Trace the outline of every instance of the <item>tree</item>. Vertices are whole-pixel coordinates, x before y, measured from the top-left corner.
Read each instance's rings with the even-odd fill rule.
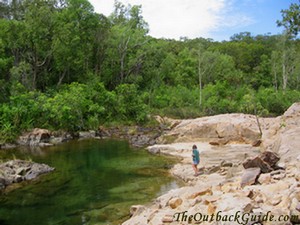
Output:
[[[288,35],[295,35],[295,36],[299,33],[300,27],[300,4],[298,3],[292,3],[289,8],[290,9],[282,10],[281,11],[282,17],[283,17],[281,21],[278,20],[277,23],[278,26],[283,26],[287,32]]]
[[[283,90],[286,90],[288,86],[289,82],[289,81],[294,73],[295,70],[298,63],[297,57],[299,53],[297,53],[295,46],[295,44],[290,40],[288,35],[286,34],[287,35],[282,35],[278,41],[277,48],[277,49],[273,51],[271,61],[272,67],[272,71],[274,79],[275,88],[277,89],[278,87],[278,83],[280,83]],[[281,82],[278,81],[279,77],[278,78],[278,74],[281,74]]]
[[[141,6],[131,6],[125,7],[122,3],[115,1],[115,11],[110,17],[112,25],[110,32],[107,54],[108,59],[107,63],[107,67],[111,68],[110,75],[108,78],[111,87],[114,87],[119,84],[124,83],[129,76],[138,74],[144,59],[144,53],[139,49],[148,42],[148,38],[146,36],[148,30],[146,22],[143,19],[141,15]]]
[[[92,5],[86,0],[68,0],[65,5],[57,15],[55,19],[56,23],[52,46],[55,65],[55,67],[58,73],[58,78],[56,82],[58,86],[62,84],[67,76],[68,82],[73,81],[77,81],[80,79],[79,74],[83,77],[80,78],[84,81],[84,75],[88,73],[92,65],[91,64],[93,53],[93,46],[95,37],[98,30],[99,20],[98,16],[94,14]]]

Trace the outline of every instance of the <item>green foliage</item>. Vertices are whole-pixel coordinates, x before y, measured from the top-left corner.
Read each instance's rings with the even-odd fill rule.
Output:
[[[135,122],[140,123],[145,122],[147,119],[148,110],[147,106],[143,103],[142,98],[139,97],[139,94],[135,85],[133,84],[122,84],[117,87],[115,91],[116,92],[117,102],[116,107],[116,111],[118,119],[123,120],[125,120],[129,118],[133,118]]]
[[[295,90],[280,91],[276,91],[272,88],[266,88],[264,89],[260,89],[257,94],[257,98],[260,103],[264,109],[268,110],[271,114],[276,115],[280,115],[290,106],[295,102],[299,101],[300,99],[300,92]]]
[[[295,37],[298,33],[300,28],[300,21],[299,17],[300,11],[300,4],[294,3],[292,3],[289,8],[290,9],[282,10],[281,11],[282,17],[283,17],[281,21],[277,21],[277,25],[279,26],[283,26],[290,35],[295,35]]]
[[[261,35],[253,36],[247,31],[232,36],[230,41],[216,42],[210,39],[198,38],[194,39],[182,38],[178,41],[174,40],[158,39],[148,36],[148,23],[143,19],[141,6],[124,5],[116,0],[114,12],[108,17],[95,13],[91,4],[86,0],[48,0],[25,0],[23,1],[6,1],[0,5],[0,142],[11,141],[19,132],[36,127],[40,127],[73,131],[95,129],[101,124],[114,123],[132,124],[149,122],[151,112],[179,118],[187,118],[233,112],[254,113],[265,116],[282,114],[293,102],[299,101],[300,81],[300,42],[295,36],[299,30],[299,4],[292,4],[290,8],[282,11],[283,20],[277,23],[287,29],[284,35]]]

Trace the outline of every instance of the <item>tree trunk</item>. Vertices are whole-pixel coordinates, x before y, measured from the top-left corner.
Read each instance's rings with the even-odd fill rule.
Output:
[[[199,58],[198,66],[198,70],[199,86],[199,107],[201,110],[202,106],[202,78],[201,67],[201,63]]]
[[[283,84],[282,86],[283,90],[286,90],[287,85],[288,75],[286,69],[286,62],[285,64],[286,60],[286,52],[284,52],[282,58],[283,56],[282,69],[282,74]]]

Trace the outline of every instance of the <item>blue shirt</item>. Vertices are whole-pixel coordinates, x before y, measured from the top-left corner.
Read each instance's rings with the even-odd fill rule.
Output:
[[[193,149],[193,155],[192,153],[193,159],[194,160],[198,162],[200,161],[199,152],[197,149]]]

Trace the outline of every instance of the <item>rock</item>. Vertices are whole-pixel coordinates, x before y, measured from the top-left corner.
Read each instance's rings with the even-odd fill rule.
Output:
[[[264,152],[263,152],[260,156],[263,161],[267,163],[270,167],[274,168],[275,167],[277,162],[278,162],[280,158],[276,153],[270,151],[266,151]]]
[[[260,174],[258,180],[259,183],[262,184],[267,184],[271,182],[271,174],[269,173],[265,173],[267,174]]]
[[[49,141],[50,144],[56,145],[64,142],[64,138],[62,137],[51,137],[51,139]]]
[[[224,159],[221,163],[221,167],[232,167],[233,165],[233,163],[231,162],[225,162]]]
[[[243,212],[246,213],[250,213],[254,207],[251,203],[246,204],[243,208]]]
[[[285,178],[286,174],[284,173],[280,174],[279,174],[272,176],[272,179],[277,180],[283,180],[281,179]]]
[[[189,196],[188,199],[194,199],[199,196],[202,196],[208,194],[208,195],[212,195],[212,192],[211,187],[209,188],[204,188],[201,190],[200,190],[197,192]]]
[[[17,175],[25,176],[24,175],[32,168],[28,167],[22,167],[18,168],[15,170]]]
[[[251,190],[247,192],[246,191],[245,196],[251,199],[253,199],[255,195],[256,194],[252,191],[254,190]]]
[[[201,202],[202,202],[202,198],[200,197],[196,197],[198,198],[195,198],[193,202],[191,204],[192,207]]]
[[[210,203],[209,202],[207,209],[207,214],[210,215],[214,214],[216,212],[216,208],[217,208],[214,204]]]
[[[23,177],[19,175],[16,175],[13,180],[13,183],[18,183],[22,181],[23,181]]]
[[[295,209],[299,212],[300,212],[300,203],[298,203]],[[300,219],[300,218],[299,217],[299,219]]]
[[[259,147],[261,145],[262,141],[260,140],[255,140],[252,144],[253,147]]]
[[[38,144],[39,147],[49,147],[54,145],[50,143],[42,143],[44,142]]]
[[[132,205],[130,208],[130,216],[135,216],[139,214],[143,211],[145,210],[145,206],[141,205]]]
[[[277,204],[281,203],[282,199],[280,196],[278,196],[274,197],[274,198],[270,200],[270,204],[274,206],[279,205]]]
[[[170,199],[168,203],[169,206],[173,209],[174,209],[181,205],[183,201],[182,200],[181,198],[177,197]]]
[[[181,120],[178,125],[174,127],[161,138],[163,143],[170,143],[169,139],[173,140],[170,142],[188,142],[206,140],[213,145],[221,145],[225,144],[229,142],[241,142],[245,143],[250,144],[260,139],[260,133],[257,124],[256,117],[251,115],[239,114],[224,114],[215,116],[196,118],[198,119]]]
[[[261,172],[266,173],[270,172],[274,170],[277,162],[279,161],[279,157],[274,153],[269,151],[267,151],[251,159],[247,159],[243,164],[243,166],[245,169],[252,168],[257,168],[257,167],[261,169]]]
[[[104,138],[111,137],[111,136],[110,132],[106,130],[103,126],[100,126],[98,129],[97,134],[99,137]]]
[[[206,196],[203,201],[203,204],[207,205],[211,203],[217,202],[220,198],[219,196]]]
[[[31,167],[30,171],[27,172],[25,176],[24,175],[25,180],[30,180],[34,179],[40,175],[46,173],[48,173],[54,170],[54,168],[52,168],[45,164],[41,164],[33,163]]]
[[[84,139],[95,138],[96,134],[96,132],[92,130],[88,131],[83,131],[79,132],[79,138]]]
[[[21,160],[12,160],[7,162],[0,164],[0,170],[2,175],[4,176],[0,178],[0,183],[2,183],[2,185],[0,185],[2,188],[12,184],[13,183],[17,183],[21,182],[25,180],[31,180],[42,174],[50,172],[54,170],[54,168],[47,166],[49,165],[44,164],[40,164],[32,162]]]
[[[213,166],[209,168],[208,169],[207,167],[208,171],[209,174],[218,172],[221,168],[220,166]]]
[[[160,153],[160,148],[158,147],[151,147],[147,148],[149,153],[153,154],[157,154]]]
[[[133,135],[133,136],[129,138],[129,142],[132,143],[130,144],[136,147],[142,147],[148,145],[149,141],[150,143],[151,138],[149,136],[140,134],[136,134],[138,135]]]
[[[162,218],[162,222],[165,223],[172,223],[173,221],[173,215],[166,215]]]
[[[230,141],[228,139],[222,138],[217,138],[219,139],[214,139],[211,141],[209,141],[209,144],[212,145],[217,146],[221,145],[225,145]]]
[[[267,150],[271,150],[277,153],[281,156],[280,162],[290,162],[296,160],[299,155],[299,152],[297,148],[300,144],[299,138],[297,138],[300,134],[300,102],[293,104],[283,115],[273,120],[272,126],[270,126],[269,130],[263,132],[263,138],[262,136],[263,144],[263,148]]]
[[[6,144],[0,145],[0,149],[12,149],[18,147],[14,144],[4,143]]]
[[[49,130],[36,128],[34,130],[22,136],[21,135],[17,141],[18,144],[22,145],[33,146],[37,146],[41,143],[48,143],[51,136]]]
[[[6,180],[2,177],[0,177],[0,190],[5,188],[6,186]]]
[[[243,187],[247,185],[251,185],[255,183],[258,177],[261,172],[261,169],[259,168],[248,168],[244,171],[241,182],[241,187]]]

